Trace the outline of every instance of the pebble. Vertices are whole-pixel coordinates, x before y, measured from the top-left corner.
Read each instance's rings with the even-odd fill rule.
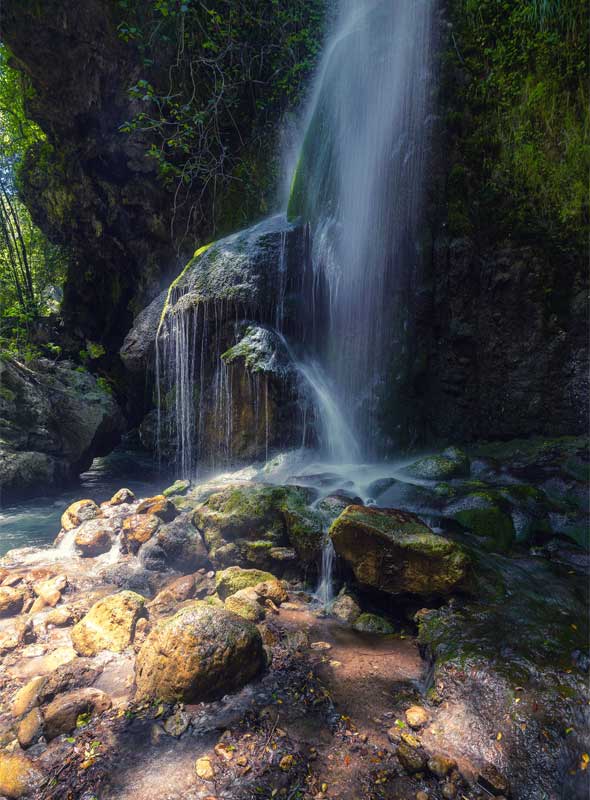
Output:
[[[323,641],[319,641],[315,642],[313,642],[310,646],[312,650],[330,650],[332,646],[328,643]]]
[[[209,757],[203,757],[196,760],[195,767],[196,773],[199,778],[206,781],[212,781],[215,777],[215,771]]]
[[[415,773],[421,771],[425,766],[425,760],[419,751],[404,743],[400,743],[396,749],[396,755],[402,766],[408,773]]]
[[[406,721],[411,728],[418,729],[427,723],[429,719],[429,714],[422,706],[414,705],[407,709],[405,713]]]

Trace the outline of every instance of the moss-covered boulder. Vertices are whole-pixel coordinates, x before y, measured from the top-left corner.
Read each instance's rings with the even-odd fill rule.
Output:
[[[262,640],[255,625],[222,608],[196,602],[181,610],[174,616],[156,626],[148,636],[137,657],[136,668],[137,695],[141,698],[156,698],[167,701],[199,702],[239,689],[262,671],[266,663]]]
[[[216,590],[219,597],[223,600],[241,590],[254,587],[263,582],[276,582],[275,577],[270,573],[255,569],[243,569],[237,566],[232,566],[216,574]]]
[[[445,450],[442,454],[425,457],[418,460],[404,468],[403,472],[410,477],[426,480],[442,481],[454,478],[465,478],[469,476],[470,470],[470,460],[466,453],[454,446]]]
[[[447,595],[457,589],[465,586],[468,575],[469,559],[459,544],[434,534],[416,515],[394,509],[378,509],[350,505],[330,527],[330,534],[336,552],[351,569],[358,583],[364,587],[375,589],[394,595],[405,593],[420,595]]]
[[[224,605],[227,610],[247,620],[255,623],[260,621],[265,617],[265,612],[262,604],[263,600],[257,593],[253,587],[240,590],[226,598]]]
[[[354,630],[361,632],[385,635],[394,633],[395,629],[391,623],[383,617],[379,615],[371,613],[363,613],[358,616],[353,625]]]
[[[512,519],[506,507],[501,506],[490,492],[482,491],[472,492],[445,511],[445,516],[449,516],[465,529],[471,533],[486,540],[484,545],[491,550],[498,552],[507,552],[510,548],[515,539],[515,531]]]
[[[213,562],[223,565],[229,562],[273,568],[274,564],[273,550],[278,547],[283,548],[292,544],[303,562],[310,562],[320,554],[323,526],[323,521],[320,515],[311,510],[308,505],[316,496],[313,489],[295,486],[274,486],[252,483],[231,486],[214,493],[194,512],[193,521],[198,530],[202,533]],[[228,545],[232,551],[228,555]]]

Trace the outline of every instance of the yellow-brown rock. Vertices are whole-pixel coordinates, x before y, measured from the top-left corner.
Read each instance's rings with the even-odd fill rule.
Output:
[[[79,655],[93,656],[102,650],[121,652],[132,643],[138,618],[143,612],[145,600],[142,596],[131,591],[123,591],[103,598],[93,605],[88,614],[84,617],[72,628],[71,637],[74,648]]]
[[[136,513],[141,514],[147,513],[154,514],[160,518],[163,522],[171,522],[178,514],[177,510],[173,503],[167,499],[164,495],[158,495],[153,497],[142,500],[137,507]]]
[[[38,676],[33,678],[26,684],[18,690],[13,700],[11,708],[11,713],[14,718],[19,718],[38,705],[39,705],[39,693],[46,682],[47,678],[42,676]]]
[[[23,588],[7,587],[0,587],[0,617],[9,617],[18,614],[22,609],[25,597],[25,592]]]
[[[72,504],[66,509],[61,518],[61,525],[64,531],[68,531],[80,525],[84,522],[93,519],[102,515],[101,510],[93,500],[85,499],[76,502]]]
[[[53,578],[43,581],[38,582],[33,585],[33,590],[36,595],[43,600],[46,605],[53,607],[60,601],[62,592],[67,586],[68,581],[66,575],[61,574]]]
[[[68,733],[76,728],[78,717],[84,713],[99,714],[111,708],[112,702],[106,693],[94,688],[81,688],[59,695],[44,708],[45,732],[48,739],[52,739],[62,734]]]
[[[0,795],[13,800],[24,797],[39,788],[44,775],[27,756],[19,752],[7,753],[0,753]]]
[[[17,739],[22,748],[26,748],[32,745],[42,734],[44,721],[43,716],[39,708],[35,707],[28,712],[19,723],[17,729]]]
[[[141,545],[150,540],[157,531],[160,525],[160,519],[155,515],[151,513],[137,513],[126,518],[123,522],[121,538],[125,548],[128,552],[136,553],[140,549]]]
[[[111,532],[101,519],[97,518],[86,522],[81,525],[76,533],[74,542],[77,549],[82,557],[94,558],[111,550],[113,540]]]
[[[135,501],[135,496],[133,492],[127,488],[122,488],[117,491],[109,501],[108,505],[113,506],[132,503]]]

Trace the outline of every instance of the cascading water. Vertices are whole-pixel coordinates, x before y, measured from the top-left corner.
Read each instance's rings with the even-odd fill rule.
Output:
[[[314,304],[326,321],[325,342],[319,346],[321,361],[336,386],[340,403],[352,429],[357,431],[365,452],[374,450],[377,443],[376,408],[390,357],[399,311],[402,276],[410,274],[419,257],[420,221],[428,147],[433,63],[433,37],[436,0],[341,0],[336,26],[327,48],[319,74],[291,193],[289,215],[302,216],[311,224],[313,243],[313,266],[323,298]]]

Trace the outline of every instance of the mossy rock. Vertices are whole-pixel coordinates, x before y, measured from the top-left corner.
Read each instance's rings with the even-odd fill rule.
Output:
[[[508,552],[516,538],[513,521],[507,510],[499,505],[492,494],[480,491],[470,493],[451,509],[447,509],[445,513],[474,535],[486,539],[486,547],[497,552]]]
[[[441,454],[422,458],[403,469],[403,473],[411,477],[424,480],[444,481],[456,478],[467,478],[470,473],[470,461],[467,454],[457,448],[449,448]]]
[[[365,612],[365,613],[360,614],[353,624],[353,629],[360,632],[385,635],[392,634],[396,631],[389,621],[379,615]]]
[[[434,534],[416,515],[394,509],[378,509],[350,505],[330,527],[330,533],[336,552],[348,564],[360,585],[395,595],[407,593],[426,596],[447,595],[455,590],[466,586],[468,580],[469,558],[459,544]]]
[[[175,497],[182,496],[186,495],[190,487],[190,481],[186,480],[177,480],[170,486],[165,489],[162,493],[164,497],[169,498]]]
[[[267,581],[274,581],[277,579],[271,573],[256,569],[243,569],[237,566],[232,566],[216,574],[216,590],[219,597],[223,600],[241,590],[256,586],[260,583]]]

